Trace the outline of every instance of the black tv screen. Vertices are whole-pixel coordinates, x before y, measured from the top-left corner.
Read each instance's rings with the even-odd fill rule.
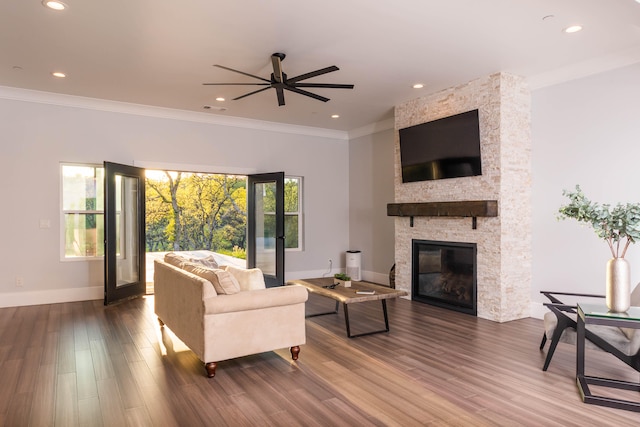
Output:
[[[402,182],[412,182],[481,175],[480,136],[478,110],[473,110],[468,112],[405,128],[399,130]]]

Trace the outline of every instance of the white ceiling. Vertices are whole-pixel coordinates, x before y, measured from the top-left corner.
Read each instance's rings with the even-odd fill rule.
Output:
[[[4,86],[194,111],[213,115],[238,117],[344,131],[352,131],[392,117],[395,104],[500,71],[527,76],[534,88],[640,61],[640,3],[634,0],[317,0],[64,0],[69,9],[58,12],[43,7],[40,0],[3,0],[0,4],[0,86]],[[282,67],[290,77],[336,64],[340,70],[307,81],[321,83],[353,83],[356,89],[309,89],[331,99],[326,103],[285,91],[286,105],[279,108],[273,88],[235,102],[230,99],[259,88],[254,86],[203,86],[202,82],[257,82],[251,78],[211,66],[219,64],[269,79],[271,69],[270,55],[276,51],[287,54]],[[579,23],[585,28],[576,34],[565,34],[562,28]],[[63,80],[49,74],[57,69],[69,75]],[[411,89],[416,81],[426,85],[422,90]],[[223,103],[214,100],[219,95],[228,99]],[[215,108],[202,110],[206,104]]]

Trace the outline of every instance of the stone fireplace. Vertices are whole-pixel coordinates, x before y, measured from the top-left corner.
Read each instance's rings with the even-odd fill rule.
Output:
[[[476,316],[502,322],[530,316],[531,252],[531,211],[530,202],[531,178],[530,93],[524,78],[503,73],[499,73],[398,105],[395,109],[395,204],[428,204],[437,205],[441,202],[494,201],[497,207],[495,215],[479,215],[453,214],[446,216],[428,214],[400,215],[395,218],[395,235],[396,287],[412,294],[413,241],[453,242],[472,245],[476,248]],[[398,129],[473,110],[479,109],[482,171],[481,176],[403,183],[401,178]]]

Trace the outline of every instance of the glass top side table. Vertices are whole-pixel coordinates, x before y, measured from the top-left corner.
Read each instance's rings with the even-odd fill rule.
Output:
[[[578,388],[585,403],[640,412],[640,401],[631,401],[593,395],[589,389],[589,385],[600,386],[628,390],[640,391],[640,384],[631,382],[604,378],[585,376],[585,324],[592,324],[617,327],[640,329],[640,307],[631,307],[624,313],[611,313],[604,304],[584,304],[578,303],[577,307],[578,315],[577,324],[576,379]],[[599,347],[617,357],[621,352],[605,342],[595,342]]]

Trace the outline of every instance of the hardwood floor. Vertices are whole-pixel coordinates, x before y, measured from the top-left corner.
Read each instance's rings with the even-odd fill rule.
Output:
[[[0,309],[0,426],[300,426],[422,426],[638,426],[640,417],[637,413],[582,404],[575,383],[575,348],[561,343],[547,373],[540,370],[546,353],[538,351],[542,330],[541,320],[526,319],[500,324],[406,300],[388,300],[391,333],[346,339],[343,314],[307,319],[307,343],[302,346],[299,361],[293,362],[287,349],[221,362],[214,379],[206,378],[202,363],[166,328],[161,331],[153,312],[153,297],[146,297],[107,307],[95,301]],[[639,374],[600,351],[587,352],[587,374],[639,381]],[[378,328],[382,323],[379,302],[352,305],[349,310],[354,334],[363,326]],[[332,308],[334,302],[311,295],[307,312],[316,312]]]

